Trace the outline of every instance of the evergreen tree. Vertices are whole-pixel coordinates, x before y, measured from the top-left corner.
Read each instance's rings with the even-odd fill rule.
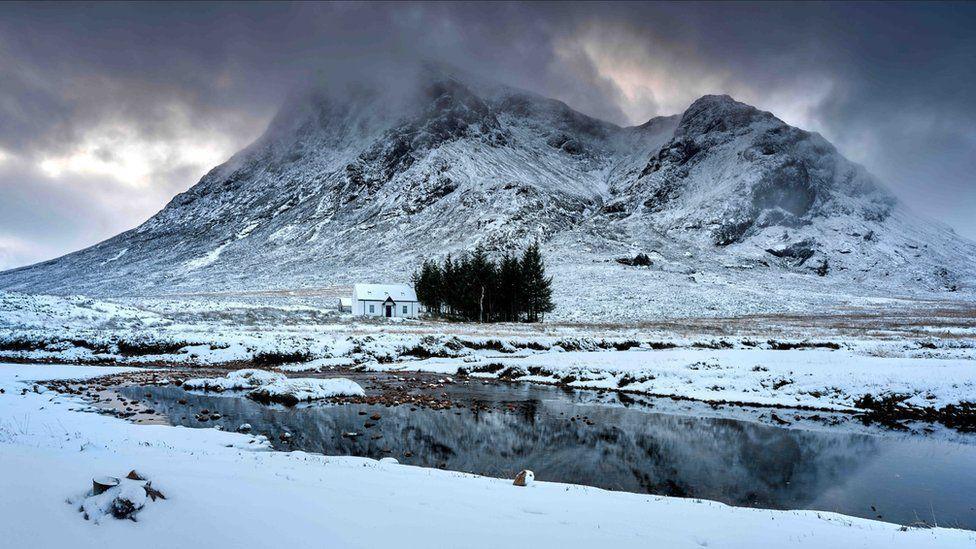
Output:
[[[473,311],[476,311],[476,303],[472,297],[471,286],[471,262],[468,254],[464,254],[459,260],[455,262],[456,274],[456,279],[455,283],[456,291],[456,313],[461,320],[471,320],[475,318]]]
[[[429,297],[426,292],[425,283],[423,279],[423,271],[425,264],[423,265],[420,271],[414,271],[411,277],[411,281],[419,302],[426,307]],[[430,310],[429,306],[427,310]]]
[[[551,277],[546,277],[544,261],[538,243],[534,242],[526,249],[520,262],[521,272],[521,286],[522,298],[521,302],[524,306],[528,322],[538,322],[546,312],[550,312],[555,308],[551,298]]]
[[[494,264],[489,258],[482,245],[478,245],[472,254],[467,266],[467,287],[470,318],[483,322],[490,319],[492,309],[493,291],[495,283],[495,276],[496,268]]]
[[[449,253],[446,258],[442,269],[443,279],[443,290],[442,294],[444,306],[448,315],[453,315],[457,313],[458,309],[460,289],[459,272]]]
[[[521,299],[521,269],[519,260],[513,255],[506,253],[501,260],[498,270],[498,291],[497,304],[499,317],[505,321],[519,321],[522,311],[520,305]]]
[[[418,300],[426,309],[428,313],[436,316],[441,313],[442,305],[444,300],[443,295],[443,278],[440,266],[434,260],[425,260],[419,272],[415,272],[412,277],[415,291],[416,291]]]
[[[496,263],[480,244],[470,255],[466,254],[459,259],[453,259],[449,254],[441,265],[432,260],[425,260],[419,270],[413,274],[412,278],[418,299],[433,316],[443,315],[460,320],[485,322],[526,320],[532,322],[539,321],[545,313],[554,310],[551,295],[551,277],[546,277],[544,261],[537,242],[527,248],[520,259],[507,253]]]

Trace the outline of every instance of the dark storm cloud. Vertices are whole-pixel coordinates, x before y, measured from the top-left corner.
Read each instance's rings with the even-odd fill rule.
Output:
[[[622,124],[639,123],[654,115],[678,112],[702,93],[729,93],[824,135],[849,156],[868,165],[917,210],[950,223],[969,236],[976,236],[976,192],[972,180],[976,160],[976,37],[976,8],[968,4],[470,4],[113,4],[6,4],[0,16],[0,201],[0,267],[45,258],[97,240],[140,222],[216,163],[258,136],[291,89],[312,81],[337,83],[367,77],[388,78],[398,67],[420,59],[440,60],[472,72],[563,100],[585,113]],[[2,247],[28,247],[4,263]]]

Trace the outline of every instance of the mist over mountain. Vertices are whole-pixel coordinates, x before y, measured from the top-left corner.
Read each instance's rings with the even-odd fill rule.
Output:
[[[941,300],[972,295],[976,246],[940,224],[917,217],[860,166],[849,161],[820,135],[789,126],[774,116],[725,96],[703,96],[680,115],[654,118],[639,126],[622,127],[580,114],[561,102],[428,64],[417,70],[391,71],[389,77],[315,87],[291,97],[259,140],[213,170],[141,226],[91,247],[57,259],[0,274],[0,288],[34,292],[123,296],[200,292],[322,288],[362,281],[405,280],[423,258],[462,253],[480,243],[493,253],[517,249],[536,239],[542,243],[555,275],[557,318],[640,318],[673,307],[699,307],[719,314],[760,309],[838,305],[849,296],[915,296]],[[638,269],[617,262],[641,252],[651,256],[652,266]]]

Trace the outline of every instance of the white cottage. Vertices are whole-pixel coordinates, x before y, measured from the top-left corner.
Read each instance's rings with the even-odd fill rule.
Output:
[[[418,316],[420,312],[420,306],[414,289],[408,285],[402,284],[355,284],[353,288],[352,303],[352,311],[354,315],[365,316],[378,316],[392,318],[413,318]]]

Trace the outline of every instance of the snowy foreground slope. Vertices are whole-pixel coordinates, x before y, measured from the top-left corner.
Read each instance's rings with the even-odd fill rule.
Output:
[[[976,540],[972,532],[940,528],[918,529],[821,512],[760,510],[731,507],[712,502],[611,492],[586,487],[539,482],[526,487],[513,486],[510,479],[494,479],[357,458],[327,457],[297,452],[272,452],[259,437],[202,429],[139,425],[78,410],[84,405],[71,397],[20,391],[34,380],[89,377],[116,372],[119,368],[12,365],[0,365],[0,452],[2,456],[0,512],[4,544],[13,547],[343,547],[488,547],[511,546],[556,547],[827,547],[866,548],[972,547]],[[90,488],[93,475],[122,475],[134,468],[149,476],[168,498],[147,504],[136,522],[106,519],[98,525],[83,520],[76,507],[65,502]]]
[[[849,161],[820,136],[787,125],[773,115],[723,96],[703,96],[680,115],[655,118],[638,127],[621,127],[579,114],[564,104],[516,89],[428,68],[391,86],[308,92],[289,101],[259,140],[214,170],[143,225],[90,248],[51,261],[0,274],[0,288],[29,292],[105,296],[156,296],[178,293],[283,290],[313,291],[348,286],[351,282],[405,280],[422,258],[462,252],[480,243],[495,253],[541,239],[554,275],[556,310],[551,318],[580,321],[637,320],[665,316],[724,316],[767,311],[823,311],[839,305],[892,298],[973,301],[976,276],[976,246],[940,224],[917,217],[861,167]],[[638,269],[616,261],[646,252],[654,264]]]

